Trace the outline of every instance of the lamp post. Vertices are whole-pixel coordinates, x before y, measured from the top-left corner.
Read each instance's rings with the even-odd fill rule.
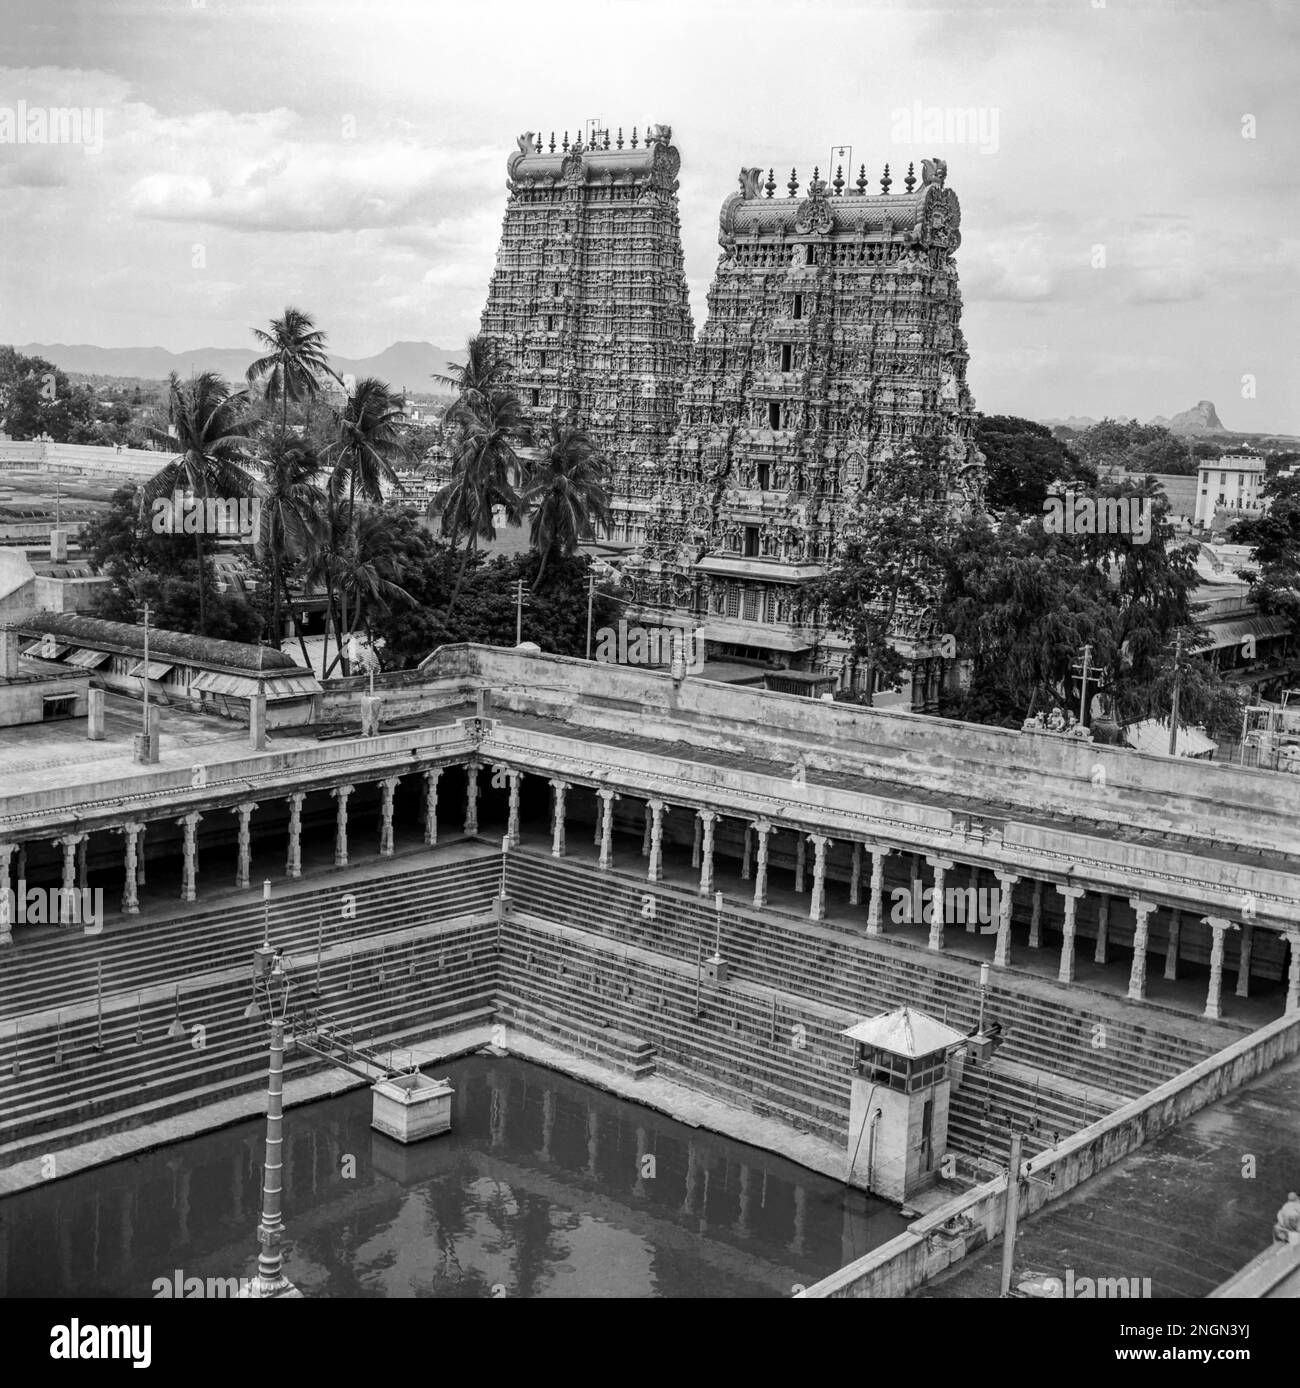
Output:
[[[257,1273],[242,1294],[251,1299],[264,1299],[283,1296],[298,1297],[302,1295],[288,1280],[283,1273],[282,1164],[283,1129],[282,1102],[285,1021],[290,985],[280,960],[276,958],[260,979],[270,1018],[270,1041],[264,1173],[261,1216],[257,1233],[260,1248]],[[264,956],[260,950],[255,953],[255,978],[263,966]]]

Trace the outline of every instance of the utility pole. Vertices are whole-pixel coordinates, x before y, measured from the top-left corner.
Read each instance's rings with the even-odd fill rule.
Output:
[[[522,643],[522,610],[524,586],[524,581],[520,578],[516,583],[516,646]]]
[[[589,572],[587,615],[586,658],[589,662],[592,658],[593,617],[595,588],[596,579],[594,572]]]
[[[1087,700],[1087,687],[1091,648],[1091,644],[1085,644],[1083,651],[1083,659],[1080,702],[1079,722],[1081,726],[1085,724],[1085,712]]]
[[[1022,1140],[1020,1132],[1011,1132],[1003,1240],[1000,1296],[1008,1296],[1013,1272],[1017,1223]]]
[[[143,723],[144,749],[146,761],[150,755],[149,697],[148,682],[149,660],[149,604],[146,599],[143,608],[144,649],[142,682],[143,698]]]
[[[1179,714],[1181,670],[1180,665],[1182,634],[1180,630],[1176,636],[1174,679],[1170,725],[1169,756],[1176,755],[1176,748]]]

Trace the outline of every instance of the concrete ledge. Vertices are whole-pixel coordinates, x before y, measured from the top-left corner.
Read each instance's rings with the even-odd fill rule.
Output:
[[[1211,1103],[1300,1051],[1300,1014],[1282,1018],[1236,1042],[1025,1164],[1025,1172],[1037,1178],[1021,1184],[1019,1216],[1023,1219]],[[809,1298],[904,1297],[984,1243],[1000,1236],[1005,1214],[1007,1179],[1005,1174],[959,1196],[911,1225],[908,1232],[800,1293]]]

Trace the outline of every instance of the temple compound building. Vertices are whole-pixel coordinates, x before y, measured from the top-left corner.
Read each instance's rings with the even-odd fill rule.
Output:
[[[720,214],[721,255],[708,298],[708,313],[645,535],[629,531],[613,537],[644,546],[632,580],[642,618],[702,622],[711,653],[767,658],[778,665],[831,672],[844,687],[856,678],[845,665],[846,645],[823,631],[799,590],[830,562],[859,489],[884,465],[909,463],[920,440],[935,440],[950,498],[959,504],[979,489],[983,461],[971,439],[973,401],[965,383],[967,351],[960,327],[961,302],[953,256],[960,243],[960,207],[942,160],[925,160],[919,186],[910,168],[901,193],[893,193],[887,165],[878,193],[868,193],[865,167],[851,189],[838,169],[830,186],[815,173],[802,197],[793,170],[784,198],[777,198],[774,174],[746,167]],[[943,665],[918,613],[892,635],[914,666],[913,707],[934,707]]]
[[[615,535],[641,532],[656,482],[662,449],[675,426],[694,333],[685,277],[676,197],[681,160],[667,125],[652,125],[642,143],[634,127],[629,140],[606,131],[593,134],[591,143],[548,140],[525,133],[507,162],[509,195],[497,259],[480,330],[497,342],[513,368],[510,379],[539,432],[554,412],[574,417],[606,455],[611,469]]]

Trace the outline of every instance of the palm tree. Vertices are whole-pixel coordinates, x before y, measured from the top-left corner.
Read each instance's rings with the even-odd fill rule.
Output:
[[[375,612],[386,613],[394,602],[414,603],[414,598],[395,581],[401,572],[401,554],[396,541],[389,514],[364,505],[351,519],[341,553],[340,591],[346,627],[349,605],[353,614],[352,626],[361,626],[370,637],[370,618]]]
[[[553,551],[565,558],[575,553],[581,541],[595,538],[596,528],[607,529],[611,504],[604,485],[605,461],[585,431],[573,424],[552,419],[539,461],[522,499],[531,507],[530,542],[542,557],[532,590],[536,591]]]
[[[298,443],[280,448],[267,465],[257,531],[254,540],[254,551],[258,558],[267,562],[271,572],[273,607],[273,630],[278,644],[281,627],[281,597],[288,601],[287,585],[283,569],[285,559],[300,560],[312,554],[321,529],[325,495],[315,481],[319,472],[319,463],[313,451],[305,444]],[[305,662],[310,664],[300,630],[299,637]]]
[[[481,334],[467,338],[467,360],[463,366],[448,362],[448,375],[433,373],[432,379],[455,390],[457,398],[445,415],[446,422],[452,422],[456,415],[482,408],[493,391],[504,387],[510,364],[502,356],[496,340]]]
[[[321,669],[326,676],[333,665],[328,660],[328,644],[331,625],[334,629],[338,650],[335,661],[343,657],[343,628],[339,617],[337,599],[345,567],[344,553],[347,541],[348,524],[344,511],[344,504],[331,485],[326,491],[324,510],[320,517],[314,543],[308,554],[304,582],[307,586],[324,590],[326,598],[326,617]]]
[[[226,500],[251,496],[260,490],[259,484],[240,462],[253,446],[243,413],[247,392],[232,393],[225,379],[217,372],[205,372],[193,378],[187,388],[173,371],[169,378],[168,411],[169,429],[166,435],[154,430],[159,440],[179,450],[177,455],[147,482],[141,492],[142,506],[148,509],[156,499],[170,496],[177,490],[192,491],[201,506],[201,521],[206,522],[206,499],[212,495]],[[202,522],[193,529],[198,563],[199,635],[206,635],[206,585],[203,540],[205,526]]]
[[[347,479],[349,516],[354,508],[358,489],[364,499],[377,503],[383,499],[382,483],[399,486],[394,465],[405,456],[404,406],[402,398],[387,383],[368,376],[357,383],[338,416],[338,438],[328,451],[335,460],[330,485],[335,495],[341,495],[343,478]]]
[[[454,545],[462,532],[467,536],[465,554],[443,620],[450,618],[478,541],[495,539],[494,507],[502,506],[509,524],[521,523],[524,505],[512,482],[512,477],[525,481],[524,464],[514,447],[528,438],[526,417],[518,397],[509,390],[493,389],[473,409],[468,406],[457,414],[452,452],[452,476],[429,503],[428,515],[442,518],[444,531]]]
[[[252,363],[247,370],[246,379],[250,387],[263,380],[265,397],[269,402],[280,401],[282,408],[281,435],[287,433],[287,409],[290,401],[312,400],[320,391],[322,377],[338,378],[329,366],[325,333],[317,329],[311,314],[290,306],[285,309],[281,319],[271,321],[269,332],[253,329],[254,337],[268,352]]]

